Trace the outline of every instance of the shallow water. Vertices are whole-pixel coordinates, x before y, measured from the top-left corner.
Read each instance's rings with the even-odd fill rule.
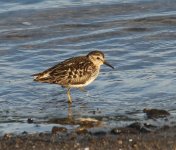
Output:
[[[48,0],[28,1],[18,1],[0,1],[0,8],[0,92],[0,119],[1,133],[5,131],[15,131],[8,127],[17,123],[24,126],[27,118],[32,118],[37,122],[41,123],[54,118],[66,118],[68,114],[68,109],[66,91],[59,86],[33,82],[31,74],[42,71],[63,60],[73,56],[84,55],[90,51],[96,49],[100,49],[105,53],[107,60],[115,67],[115,71],[106,66],[102,66],[101,72],[98,78],[90,85],[86,87],[87,93],[83,93],[75,89],[72,90],[73,105],[71,106],[73,118],[79,118],[84,117],[99,118],[104,121],[109,125],[122,125],[132,121],[141,121],[145,120],[145,116],[142,111],[145,108],[155,108],[168,110],[171,114],[171,123],[175,124],[176,110],[176,49],[176,3],[171,0],[159,0],[155,1],[149,0],[139,1],[141,0],[111,1],[93,0],[88,2],[86,1],[59,0],[55,1]]]

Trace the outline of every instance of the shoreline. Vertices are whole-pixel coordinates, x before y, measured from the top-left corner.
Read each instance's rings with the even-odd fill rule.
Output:
[[[72,116],[68,116],[68,118],[57,118],[48,120],[47,124],[55,124],[50,131],[46,132],[39,132],[39,130],[35,133],[29,133],[22,130],[20,134],[7,133],[0,137],[0,150],[48,150],[54,150],[58,149],[67,150],[73,149],[78,150],[105,150],[110,149],[125,150],[129,150],[133,149],[138,150],[176,150],[176,124],[165,125],[161,126],[161,124],[156,125],[148,123],[140,122],[134,122],[124,127],[117,127],[113,128],[109,126],[102,128],[101,121],[91,118],[81,118],[75,120]],[[145,116],[155,121],[159,119],[163,119],[168,122],[170,114],[168,111],[157,109],[144,109],[143,112],[147,114]],[[63,126],[58,126],[62,124],[63,125],[76,125],[77,127],[73,129],[68,129]],[[30,124],[38,125],[30,118],[26,121]]]
[[[60,149],[67,150],[71,149],[90,150],[98,150],[115,149],[119,150],[134,149],[138,150],[142,149],[147,150],[176,150],[176,126],[171,127],[167,126],[163,126],[162,128],[152,131],[140,130],[133,125],[133,127],[115,128],[108,132],[103,131],[91,132],[85,129],[76,130],[71,132],[67,132],[65,128],[58,127],[54,127],[50,133],[41,133],[29,134],[26,132],[24,132],[20,135],[6,134],[0,138],[0,149],[5,150],[29,150],[33,149],[40,150],[51,150]]]

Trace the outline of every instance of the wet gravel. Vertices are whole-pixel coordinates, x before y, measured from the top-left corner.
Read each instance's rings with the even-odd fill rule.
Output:
[[[67,150],[73,149],[78,150],[78,149],[89,150],[102,150],[113,149],[117,150],[124,149],[132,149],[141,150],[139,149],[148,150],[175,150],[176,148],[176,127],[171,127],[167,128],[163,128],[154,132],[146,133],[128,132],[124,132],[120,134],[113,134],[109,133],[103,134],[96,134],[98,133],[91,134],[86,132],[82,134],[78,134],[75,132],[68,133],[64,131],[64,132],[58,130],[58,132],[56,133],[46,133],[30,134],[18,135],[7,134],[3,136],[0,140],[0,149],[5,150],[33,150],[31,149],[40,150],[54,150],[58,149]]]

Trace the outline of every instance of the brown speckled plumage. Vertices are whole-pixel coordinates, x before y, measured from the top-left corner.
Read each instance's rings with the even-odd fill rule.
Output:
[[[104,60],[104,54],[100,51],[93,51],[88,54],[89,55],[84,56],[80,56],[71,58],[59,63],[56,65],[40,73],[34,74],[34,81],[43,82],[45,83],[58,84],[64,87],[68,88],[69,91],[71,89],[69,88],[75,87],[80,88],[85,86],[89,84],[97,77],[99,73],[100,67],[103,64],[105,64],[113,68],[113,67]],[[68,92],[68,96],[70,96]],[[68,101],[71,102],[71,100]]]
[[[52,67],[41,73],[37,74],[34,75],[37,76],[35,80],[34,78],[35,81],[57,84],[67,87],[70,85],[85,84],[88,79],[96,72],[96,67],[92,62],[88,60],[88,58],[84,56],[79,56],[81,57],[74,57],[64,61]],[[48,74],[49,75],[45,77],[46,74]]]

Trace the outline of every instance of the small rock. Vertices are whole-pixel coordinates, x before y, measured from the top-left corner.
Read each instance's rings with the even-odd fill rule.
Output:
[[[41,131],[38,135],[40,136],[38,137],[43,137],[44,135],[43,131],[42,133]]]
[[[128,126],[128,127],[136,129],[136,130],[140,130],[142,125],[138,122],[135,122],[129,125]]]
[[[157,118],[161,118],[169,116],[170,114],[168,111],[160,109],[149,109],[145,108],[143,111],[145,114],[146,112],[147,117],[151,119]]]
[[[74,148],[78,148],[80,145],[80,143],[76,143],[74,146]]]
[[[94,134],[92,135],[98,136],[102,136],[108,134],[104,131],[97,131],[91,134]]]
[[[35,124],[35,128],[36,126],[37,128],[41,126],[39,124]]]
[[[25,131],[24,132],[23,130],[22,135],[27,135],[29,133]]]
[[[19,148],[19,144],[17,142],[15,145],[15,148]]]
[[[125,128],[115,128],[111,130],[111,133],[114,134],[130,134],[128,133],[135,134],[139,132],[135,129],[127,127],[123,127]]]
[[[27,123],[32,124],[30,123],[34,123],[33,119],[32,118],[28,118],[27,121]]]
[[[158,127],[149,123],[144,123],[144,127],[145,127],[149,129],[156,129]]]
[[[137,149],[138,147],[137,143],[135,141],[132,145],[132,149],[133,148]]]
[[[77,121],[78,124],[82,127],[89,128],[97,126],[99,126],[101,123],[99,120],[91,118],[79,118]]]
[[[123,141],[121,140],[119,140],[117,141],[119,145],[122,145],[123,143]]]
[[[96,113],[95,109],[94,111],[92,111],[93,114],[97,114]]]
[[[67,129],[63,127],[59,127],[55,126],[53,127],[51,132],[53,133],[51,134],[56,134],[60,133],[67,132]]]
[[[69,134],[69,137],[67,137],[71,140],[75,140],[76,139],[78,135],[77,134],[73,132],[74,133]],[[79,143],[78,142],[78,144],[79,144]]]
[[[20,138],[16,138],[15,143],[16,141],[15,146],[17,148],[21,147],[20,146],[23,142]]]
[[[111,130],[111,133],[115,134],[119,134],[123,131],[119,128],[115,128]]]
[[[13,135],[9,133],[5,134],[4,133],[3,139],[7,140],[11,138],[12,138]]]
[[[84,128],[77,128],[76,131],[77,134],[84,134],[88,133],[88,130]]]
[[[129,142],[132,142],[133,140],[134,139],[129,139]]]
[[[142,123],[136,122],[134,123],[133,123],[126,127],[128,127],[134,129],[141,133],[147,133],[151,131],[149,130],[148,129],[143,126],[145,125],[140,124]]]

